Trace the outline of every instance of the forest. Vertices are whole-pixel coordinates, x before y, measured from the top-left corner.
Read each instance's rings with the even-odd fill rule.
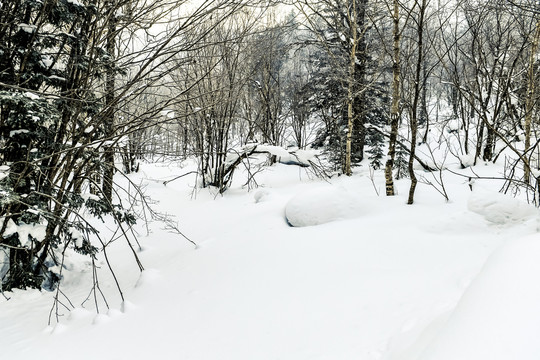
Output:
[[[125,266],[108,253],[119,242],[134,273],[145,274],[140,233],[156,222],[196,250],[200,244],[170,212],[163,209],[140,179],[161,163],[173,168],[156,181],[163,189],[183,183],[194,199],[196,193],[210,194],[216,209],[224,198],[254,191],[256,203],[267,197],[264,181],[267,171],[289,171],[321,183],[367,180],[376,198],[400,198],[399,202],[384,203],[387,208],[406,204],[403,214],[418,211],[417,199],[432,195],[443,204],[453,203],[452,188],[456,183],[469,192],[481,182],[495,189],[493,200],[504,193],[509,219],[519,210],[528,216],[540,205],[540,57],[540,5],[534,0],[114,0],[0,0],[0,298],[13,303],[22,289],[52,294],[48,325],[61,320],[63,309],[74,308],[62,283],[86,263],[91,277],[85,302],[93,303],[97,313],[111,297],[101,275],[126,304],[125,287],[114,268]],[[309,207],[323,207],[340,197],[348,207],[338,217],[347,219],[360,203],[382,206],[362,191],[313,194],[313,203],[287,206],[285,217],[289,228],[320,224],[302,211]],[[209,215],[206,227],[218,226],[220,220]],[[469,209],[488,207],[476,197]],[[401,223],[389,217],[388,224]]]

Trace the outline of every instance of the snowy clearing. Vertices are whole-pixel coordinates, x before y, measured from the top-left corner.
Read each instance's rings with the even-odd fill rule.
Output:
[[[538,211],[523,202],[494,193],[498,184],[478,181],[473,193],[462,177],[446,175],[450,203],[428,186],[422,184],[414,206],[405,205],[408,180],[397,181],[398,197],[377,196],[366,168],[359,168],[353,177],[338,177],[328,183],[311,179],[303,168],[277,164],[258,175],[259,188],[248,192],[239,176],[223,196],[204,190],[193,191],[196,178],[187,176],[163,186],[163,181],[190,170],[174,164],[143,165],[141,172],[130,177],[134,182],[144,184],[160,211],[175,215],[181,230],[198,244],[197,249],[159,223],[151,223],[149,236],[140,226],[141,258],[146,270],[139,275],[133,259],[121,241],[109,250],[127,302],[121,302],[102,258],[100,282],[109,302],[110,310],[98,299],[100,314],[95,313],[93,298],[85,302],[91,286],[90,264],[71,261],[72,267],[64,270],[63,290],[76,308],[70,312],[61,309],[60,323],[46,326],[55,293],[32,291],[8,292],[9,302],[0,296],[0,345],[3,359],[137,359],[249,360],[280,359],[445,360],[540,359],[538,340],[540,317],[537,304],[540,299],[538,282],[540,247],[537,239]],[[383,173],[375,173],[374,183],[384,187]]]

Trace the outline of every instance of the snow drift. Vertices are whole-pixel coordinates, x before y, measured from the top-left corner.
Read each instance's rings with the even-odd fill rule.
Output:
[[[285,215],[289,224],[294,227],[300,227],[318,225],[342,219],[355,218],[362,214],[363,209],[362,205],[362,199],[357,195],[352,193],[343,187],[337,186],[327,186],[307,190],[300,193],[293,197],[287,204],[285,210]]]
[[[469,210],[483,216],[487,221],[500,225],[520,222],[528,220],[540,214],[534,206],[530,205],[523,201],[504,194],[499,193],[482,189],[475,189],[468,201],[468,206]]]
[[[516,359],[525,360],[540,360],[540,284],[537,277],[540,272],[540,239],[536,233],[518,240],[510,241],[495,252],[488,260],[478,276],[464,294],[450,318],[436,339],[427,349],[421,358],[423,360],[475,360],[479,359],[502,360]]]

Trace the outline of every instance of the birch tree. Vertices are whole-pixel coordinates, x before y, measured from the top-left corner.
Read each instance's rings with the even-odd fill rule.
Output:
[[[386,191],[386,196],[394,196],[395,192],[393,178],[393,167],[396,154],[396,146],[400,117],[400,101],[401,97],[400,90],[401,85],[400,81],[400,43],[402,30],[400,28],[400,5],[398,1],[394,0],[393,5],[392,19],[393,23],[393,29],[392,33],[393,37],[392,66],[392,102],[390,110],[390,116],[391,126],[389,142],[389,147],[385,169]]]

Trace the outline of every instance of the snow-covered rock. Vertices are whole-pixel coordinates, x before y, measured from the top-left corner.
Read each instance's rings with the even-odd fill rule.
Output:
[[[285,210],[286,219],[291,226],[296,227],[310,226],[322,224],[337,220],[357,217],[362,213],[363,209],[361,200],[359,196],[350,192],[342,186],[326,186],[307,190],[296,195],[287,204]]]

